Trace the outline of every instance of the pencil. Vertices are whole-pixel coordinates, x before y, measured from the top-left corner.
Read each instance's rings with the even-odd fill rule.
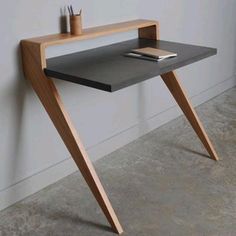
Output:
[[[70,8],[71,7],[67,6],[69,13],[69,15],[72,15],[70,9]]]
[[[73,17],[74,13],[72,5],[70,5],[71,13]]]

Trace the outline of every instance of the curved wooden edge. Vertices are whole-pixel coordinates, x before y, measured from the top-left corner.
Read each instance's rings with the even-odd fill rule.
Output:
[[[138,29],[147,28],[149,29],[145,32],[148,32],[152,34],[152,30],[150,30],[151,27],[155,27],[158,32],[158,24],[159,26],[158,21],[138,19],[140,20],[136,20],[118,23],[101,26],[84,29],[82,35],[76,36],[69,33],[61,34],[56,34],[39,37],[23,40],[25,41],[34,43],[39,44],[46,48],[46,47],[61,44],[77,41],[82,40],[90,39],[98,37],[116,33],[128,31]],[[144,35],[144,33],[140,35]],[[156,40],[158,37],[157,35]]]

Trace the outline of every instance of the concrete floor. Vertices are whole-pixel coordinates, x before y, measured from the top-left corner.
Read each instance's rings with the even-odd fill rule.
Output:
[[[123,235],[146,236],[167,236],[171,235],[178,236],[236,236],[236,87],[197,108],[198,113],[221,159],[218,163],[207,158],[206,152],[190,126],[183,116],[159,128],[96,162],[95,166],[125,231]],[[96,202],[87,187],[79,172],[77,172],[5,210],[0,213],[0,236],[24,235],[35,236],[66,236],[100,236],[116,235],[110,229],[106,220]]]

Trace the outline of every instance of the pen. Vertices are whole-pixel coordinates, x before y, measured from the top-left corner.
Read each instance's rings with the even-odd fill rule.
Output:
[[[71,12],[70,8],[71,7],[67,6],[69,13],[69,15],[72,15]]]
[[[71,13],[73,17],[74,13],[72,5],[70,5]]]

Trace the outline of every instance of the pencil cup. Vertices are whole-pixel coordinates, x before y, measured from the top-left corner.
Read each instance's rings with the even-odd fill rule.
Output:
[[[82,19],[81,15],[74,15],[70,16],[70,31],[72,35],[81,35],[82,33]]]

